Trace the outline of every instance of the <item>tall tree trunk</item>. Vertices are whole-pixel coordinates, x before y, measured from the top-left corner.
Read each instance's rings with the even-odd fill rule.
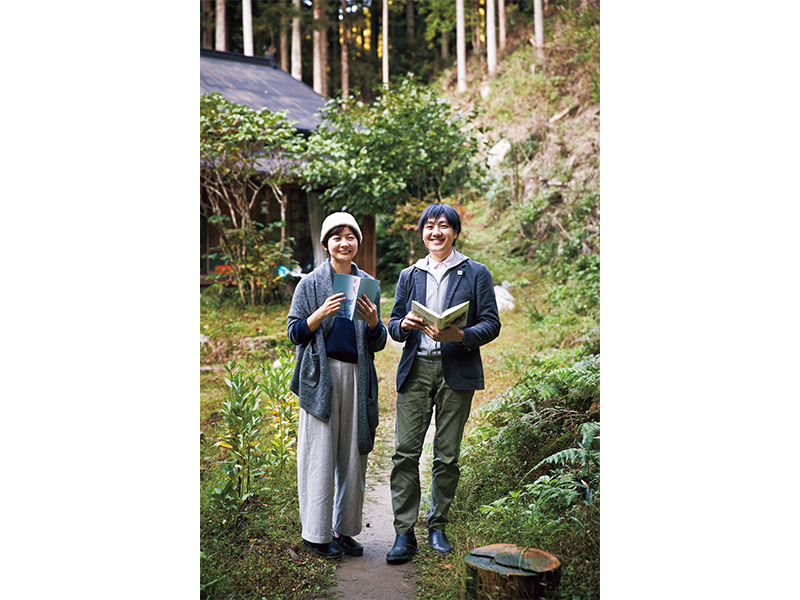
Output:
[[[486,0],[486,33],[487,57],[488,75],[494,76],[497,64],[496,47],[495,11],[495,5],[494,0]]]
[[[322,9],[322,18],[325,25],[320,31],[321,59],[321,95],[327,98],[329,95],[329,55],[328,30],[330,25],[327,20],[326,7],[326,0],[320,0],[320,5]]]
[[[252,0],[243,0],[243,37],[244,55],[249,56],[253,56],[253,42],[252,19]]]
[[[299,81],[302,81],[302,60],[301,37],[301,25],[299,15],[301,4],[301,0],[293,0],[294,9],[298,12],[298,16],[295,16],[292,21],[292,44],[291,73],[292,77]]]
[[[213,20],[214,9],[212,0],[202,0],[202,11],[201,24],[202,30],[201,47],[210,49],[214,48]]]
[[[456,0],[456,15],[457,59],[457,88],[459,92],[466,92],[467,88],[466,81],[466,56],[465,33],[465,23],[464,0]]]
[[[377,64],[378,56],[379,24],[378,12],[376,8],[377,0],[372,0],[370,8],[370,54],[374,64]]]
[[[475,14],[479,16],[473,30],[473,53],[480,52],[482,48],[481,37],[481,32],[482,20],[480,16],[480,0],[475,0],[474,7]]]
[[[497,0],[498,8],[499,41],[499,50],[502,54],[506,45],[506,30],[507,28],[506,23],[505,0]]]
[[[406,28],[407,40],[409,44],[413,44],[415,35],[414,18],[414,11],[413,0],[406,0]]]
[[[321,40],[318,20],[322,11],[320,5],[323,0],[313,0],[313,4],[312,8],[313,14],[313,35],[313,88],[317,93],[321,94],[322,82],[322,75],[321,77],[322,67],[321,61],[322,53]]]
[[[446,63],[449,58],[449,35],[447,31],[441,31],[441,56],[442,62]]]
[[[382,42],[383,84],[388,87],[389,79],[389,19],[388,0],[383,0],[382,21]]]
[[[327,28],[323,27],[321,22],[325,20],[325,0],[313,0],[314,29],[313,32],[313,87],[316,92],[323,96],[327,97]]]
[[[285,10],[281,13],[280,26],[279,42],[280,50],[280,67],[284,72],[289,72],[289,53],[288,46],[287,19]],[[281,0],[284,10],[287,0]]]
[[[226,17],[225,19],[226,5],[225,0],[216,0],[216,14],[215,37],[215,49],[221,51],[227,51],[227,46]]]
[[[535,35],[535,44],[539,55],[541,58],[541,52],[543,45],[544,38],[543,29],[543,19],[542,0],[534,0],[534,17],[535,21],[534,25]]]
[[[342,98],[346,101],[349,95],[349,42],[350,30],[348,21],[347,4],[347,0],[341,0],[342,15],[341,36],[341,80]]]

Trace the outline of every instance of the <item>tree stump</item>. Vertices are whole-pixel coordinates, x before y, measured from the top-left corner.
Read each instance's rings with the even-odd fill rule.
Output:
[[[550,554],[534,548],[521,548],[513,544],[500,543],[473,549],[465,559],[465,574],[462,590],[462,599],[467,600],[536,599],[544,598],[557,588],[561,575],[561,564],[558,558]]]

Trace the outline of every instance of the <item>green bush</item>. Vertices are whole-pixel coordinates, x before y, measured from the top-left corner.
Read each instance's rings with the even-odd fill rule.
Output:
[[[261,364],[261,378],[257,383],[265,398],[265,409],[267,416],[268,428],[266,434],[267,443],[266,458],[267,465],[271,469],[277,468],[281,473],[288,461],[296,456],[297,438],[297,429],[299,414],[299,399],[289,388],[294,368],[294,358],[286,349],[280,349],[278,359],[271,367]]]
[[[232,360],[224,367],[229,375],[225,379],[229,392],[219,412],[222,418],[221,438],[216,444],[227,456],[219,464],[225,476],[211,494],[212,506],[226,514],[225,520],[231,520],[235,528],[243,504],[255,493],[254,481],[273,468],[282,472],[286,462],[295,456],[297,439],[297,424],[299,405],[297,398],[289,389],[294,363],[293,357],[286,350],[279,351],[279,358],[271,367],[263,363],[259,368],[250,370]],[[262,395],[265,400],[265,408],[261,408]]]
[[[219,247],[212,250],[208,257],[223,262],[230,272],[220,275],[236,284],[242,305],[263,303],[275,287],[279,265],[291,266],[291,239],[286,237],[282,222],[265,227],[253,219],[252,209],[257,197],[271,194],[281,206],[283,215],[288,202],[281,187],[296,177],[297,161],[304,153],[304,141],[293,126],[297,123],[286,119],[287,111],[275,113],[265,108],[260,111],[227,100],[219,93],[200,95],[200,177],[206,193],[201,200],[201,210],[219,233]],[[281,227],[281,241],[272,243],[269,238],[271,227]],[[260,160],[271,166],[268,171],[258,170]]]
[[[223,511],[231,519],[234,527],[239,517],[239,511],[242,505],[252,494],[253,478],[261,475],[264,461],[259,446],[259,435],[263,418],[259,407],[260,401],[259,397],[260,391],[255,373],[249,372],[234,361],[230,361],[225,368],[228,374],[225,382],[229,389],[229,393],[220,411],[223,421],[221,439],[215,445],[226,450],[227,456],[220,464],[226,477],[214,491],[212,497],[213,506]]]

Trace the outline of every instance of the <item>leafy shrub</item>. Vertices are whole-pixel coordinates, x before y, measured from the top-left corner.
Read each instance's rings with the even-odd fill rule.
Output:
[[[297,428],[299,412],[299,398],[289,390],[290,383],[294,367],[294,357],[284,349],[280,349],[278,359],[270,368],[262,364],[261,369],[261,378],[257,385],[266,398],[265,405],[268,420],[266,462],[270,468],[278,468],[281,473],[288,459],[296,456],[297,436]]]
[[[265,291],[274,289],[279,265],[295,266],[288,259],[291,255],[291,239],[285,237],[285,227],[281,225],[281,241],[276,243],[269,241],[269,227],[265,230],[253,217],[254,203],[268,191],[280,204],[283,216],[288,202],[281,187],[295,177],[298,161],[304,150],[303,138],[295,133],[294,123],[286,118],[286,111],[275,113],[265,108],[260,111],[227,100],[219,93],[200,95],[200,168],[201,182],[206,193],[201,200],[201,210],[219,233],[219,247],[208,256],[225,262],[232,272],[221,274],[235,283],[242,305],[264,303]],[[270,166],[266,172],[258,168],[260,161]]]
[[[227,457],[219,463],[226,477],[213,492],[211,496],[213,506],[231,516],[234,527],[238,520],[240,508],[255,492],[254,481],[263,476],[271,469],[276,468],[281,474],[287,461],[295,456],[297,439],[297,424],[299,405],[297,398],[289,389],[293,368],[293,358],[286,350],[280,350],[278,359],[271,367],[263,364],[257,369],[249,370],[232,360],[225,366],[228,376],[224,380],[230,391],[220,410],[223,423],[220,440],[215,445],[226,450]],[[262,394],[266,400],[264,410],[260,407]],[[266,439],[266,450],[260,443]]]
[[[480,109],[463,110],[451,108],[450,103],[433,89],[424,87],[410,74],[387,89],[383,88],[373,103],[368,105],[351,98],[329,100],[325,105],[323,121],[308,140],[307,162],[303,170],[303,187],[308,190],[326,188],[320,199],[331,210],[346,210],[357,216],[383,214],[393,223],[403,205],[430,197],[435,202],[453,198],[479,183],[481,165],[474,160],[481,146],[480,130],[473,123]]]
[[[238,278],[244,283],[251,304],[263,304],[279,294],[280,288],[285,280],[283,275],[279,273],[280,267],[293,268],[298,265],[292,253],[293,238],[289,237],[282,241],[270,239],[273,231],[284,226],[284,221],[272,222],[266,226],[256,221],[247,229],[231,226],[231,219],[227,215],[211,216],[208,221],[220,231],[227,243],[212,249],[207,256],[226,265],[235,265],[234,274],[226,269],[208,276],[208,280],[224,282],[225,287],[240,286]]]
[[[227,478],[214,491],[212,497],[213,505],[227,513],[233,513],[233,525],[238,521],[238,510],[252,493],[252,479],[261,474],[263,459],[260,452],[258,436],[263,418],[259,409],[259,396],[260,392],[254,372],[249,372],[232,360],[225,367],[228,377],[224,380],[230,391],[220,411],[223,421],[222,439],[214,445],[227,450],[228,458],[220,463]]]
[[[573,447],[580,438],[583,424],[599,419],[599,357],[592,355],[582,356],[568,364],[561,362],[568,356],[576,357],[577,351],[548,358],[534,358],[523,376],[516,385],[475,412],[474,419],[479,424],[465,438],[461,451],[462,484],[458,487],[454,510],[471,512],[519,490],[543,475],[551,475],[549,463],[542,464],[548,457]],[[573,485],[577,494],[582,491]]]
[[[236,304],[238,300],[237,290],[233,287],[219,283],[214,283],[202,291],[200,301],[201,307],[212,308],[218,308],[227,305]]]

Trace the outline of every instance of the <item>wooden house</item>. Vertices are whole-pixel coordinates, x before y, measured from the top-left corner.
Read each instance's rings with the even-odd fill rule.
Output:
[[[229,101],[248,106],[256,111],[266,108],[274,112],[287,110],[289,119],[297,122],[298,135],[309,135],[321,121],[316,115],[323,107],[326,99],[304,83],[295,79],[278,67],[272,57],[257,57],[206,49],[200,49],[200,94],[220,93]],[[319,202],[320,191],[305,192],[296,181],[283,187],[284,194],[290,200],[287,212],[287,236],[295,239],[294,254],[303,271],[308,272],[325,259],[325,254],[319,242],[321,224],[328,212]],[[218,243],[218,234],[201,210],[200,221],[200,277],[201,289],[211,283],[206,278],[219,265],[203,256]],[[364,239],[356,259],[358,266],[374,276],[376,263],[374,217],[359,220]],[[267,189],[254,218],[266,224],[280,220],[280,208],[277,201]],[[201,204],[205,190],[201,184]]]

